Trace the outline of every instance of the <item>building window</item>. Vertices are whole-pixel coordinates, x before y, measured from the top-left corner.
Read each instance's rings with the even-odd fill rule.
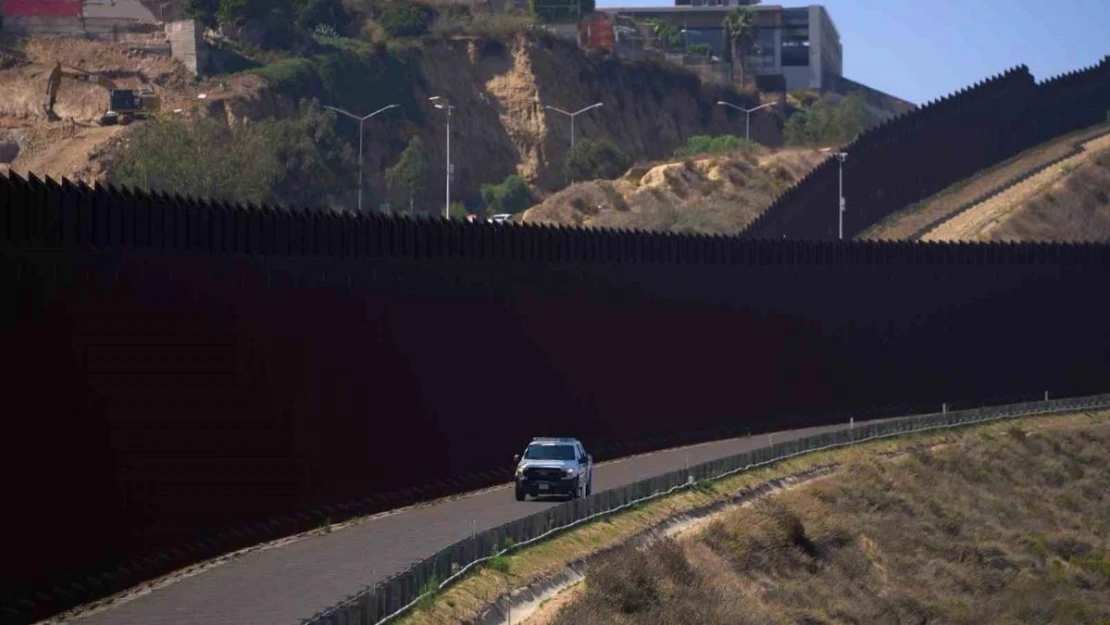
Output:
[[[787,67],[800,67],[809,65],[809,56],[810,52],[808,42],[803,46],[789,46],[784,42],[782,50],[782,66]]]
[[[809,22],[809,12],[807,7],[800,9],[784,9],[782,12],[782,23],[784,27],[795,26],[800,26],[808,28]]]

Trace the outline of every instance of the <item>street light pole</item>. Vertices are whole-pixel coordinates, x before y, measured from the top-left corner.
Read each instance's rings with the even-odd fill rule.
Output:
[[[380,113],[390,109],[399,107],[399,104],[391,104],[376,111],[366,116],[360,117],[341,109],[330,106],[323,106],[323,108],[335,111],[351,118],[359,122],[359,159],[358,164],[359,174],[358,197],[358,213],[362,214],[363,174],[363,126],[365,121]]]
[[[822,148],[821,152],[830,152],[836,157],[839,162],[838,169],[839,186],[838,191],[839,200],[838,205],[838,239],[843,241],[843,216],[846,210],[846,202],[843,190],[843,164],[846,160],[848,153],[844,151],[833,151],[832,148]]]
[[[751,109],[747,109],[724,101],[718,101],[718,105],[727,106],[743,112],[746,114],[746,130],[745,137],[746,141],[750,141],[750,114],[763,108],[776,104],[773,102],[766,103]]]
[[[839,240],[843,240],[843,218],[846,208],[846,204],[843,191],[843,165],[847,156],[847,152],[837,152],[836,156],[839,162],[838,168],[839,170],[839,199],[838,222],[838,232]]]
[[[567,115],[571,121],[571,147],[573,150],[575,139],[575,119],[577,115],[595,108],[603,106],[603,102],[598,102],[572,113],[549,105],[545,106],[545,108]]]
[[[438,96],[433,96],[428,99],[434,103],[435,108],[445,110],[447,115],[446,128],[447,137],[446,138],[446,201],[444,218],[450,220],[450,192],[452,171],[452,167],[450,151],[451,121],[451,114],[455,107],[442,97]]]

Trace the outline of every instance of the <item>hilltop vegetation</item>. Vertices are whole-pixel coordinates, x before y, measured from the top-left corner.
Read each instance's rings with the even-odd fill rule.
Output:
[[[1104,417],[1073,428],[973,432],[944,448],[917,448],[910,456],[893,461],[858,460],[843,468],[840,474],[727,513],[687,538],[663,541],[648,550],[623,549],[589,571],[582,596],[559,611],[555,624],[760,625],[778,623],[890,623],[1011,624],[1044,623],[1103,625],[1110,617],[1110,494],[1110,425]]]

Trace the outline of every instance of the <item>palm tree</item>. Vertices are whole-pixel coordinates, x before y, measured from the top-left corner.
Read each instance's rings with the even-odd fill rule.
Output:
[[[747,56],[753,38],[756,15],[749,7],[743,6],[735,9],[726,16],[723,22],[725,36],[729,43],[728,53],[733,64],[740,67],[741,84],[746,83],[746,71],[745,71]]]

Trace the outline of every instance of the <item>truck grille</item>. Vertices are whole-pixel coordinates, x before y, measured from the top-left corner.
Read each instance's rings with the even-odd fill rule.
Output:
[[[524,476],[530,480],[548,480],[546,481],[561,480],[564,476],[564,470],[557,468],[527,468],[524,472]]]

